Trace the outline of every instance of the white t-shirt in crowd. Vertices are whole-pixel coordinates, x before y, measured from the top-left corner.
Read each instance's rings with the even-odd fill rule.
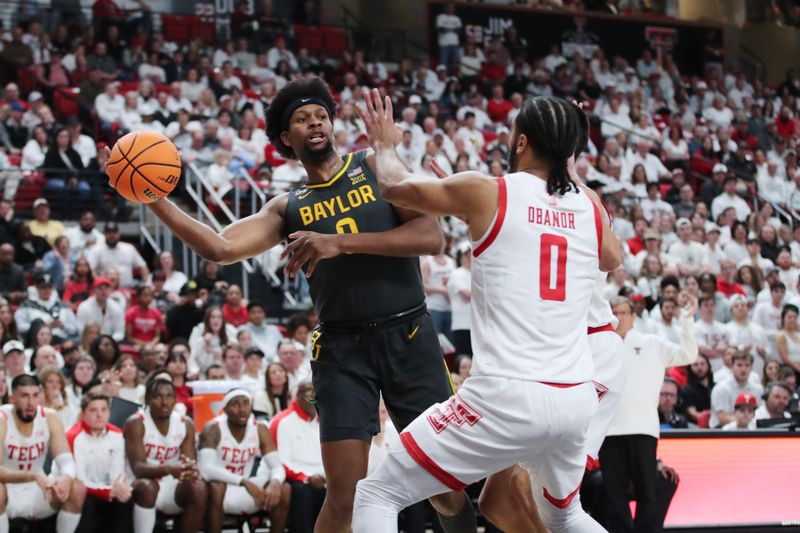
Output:
[[[471,330],[471,298],[465,298],[460,292],[464,290],[471,290],[471,272],[463,267],[460,267],[453,271],[448,280],[448,290],[450,299],[452,315],[451,322],[451,330]]]

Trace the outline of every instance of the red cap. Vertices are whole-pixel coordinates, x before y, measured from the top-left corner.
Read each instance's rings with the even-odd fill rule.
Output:
[[[640,294],[635,294],[631,296],[630,299],[633,302],[643,302],[644,300],[644,296]]]
[[[757,406],[757,402],[756,397],[752,394],[748,392],[745,392],[740,394],[737,398],[735,402],[735,407],[738,407],[746,405],[750,406],[754,408]]]
[[[98,288],[100,286],[106,284],[104,285],[112,286],[111,282],[108,278],[104,277],[98,277],[94,279],[93,286],[94,288]]]

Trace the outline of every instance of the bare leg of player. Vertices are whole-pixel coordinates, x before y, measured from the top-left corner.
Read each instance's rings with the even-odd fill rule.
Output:
[[[196,479],[181,481],[178,485],[175,494],[175,500],[178,505],[185,510],[181,516],[181,533],[195,533],[202,529],[205,516],[205,508],[208,498],[208,492],[206,484],[202,479]]]
[[[77,528],[80,520],[86,493],[86,489],[83,483],[79,480],[73,480],[71,483],[69,496],[66,502],[62,505],[57,517],[56,530],[59,533],[73,533]]]
[[[478,503],[481,513],[498,528],[504,531],[524,533],[544,533],[548,531],[541,521],[530,493],[531,488],[528,474],[522,469],[515,465],[488,477],[480,495]],[[527,488],[528,495],[519,493]]]
[[[360,440],[353,439],[322,443],[322,458],[326,474],[327,488],[325,501],[315,526],[315,533],[337,533],[350,531],[356,484],[366,476],[370,443]],[[464,492],[448,492],[430,498],[430,502],[439,515],[446,520],[454,517],[458,520],[462,512],[468,510],[470,516],[465,518],[471,519],[474,528],[474,512],[471,505],[467,508],[465,504],[469,503]],[[446,531],[450,531],[448,524],[442,523]]]
[[[350,439],[332,442],[323,442],[321,446],[322,458],[326,476],[327,489],[324,502],[315,526],[315,533],[337,533],[350,531],[355,491],[357,482],[366,476],[370,443],[355,439]]]
[[[152,533],[155,526],[156,518],[156,512],[155,505],[159,490],[159,485],[155,480],[149,479],[136,479],[132,485],[134,506],[133,515],[133,525],[134,533]]]
[[[269,510],[270,528],[270,532],[281,533],[285,530],[287,523],[291,500],[291,486],[287,483],[283,483],[281,487],[281,495],[279,503]]]
[[[206,509],[206,516],[204,530],[207,533],[218,533],[221,531],[224,514],[223,503],[227,487],[226,483],[215,481],[208,482],[208,501]]]
[[[5,484],[0,484],[0,533],[9,533],[10,526],[8,517],[6,513],[7,499],[7,492]]]

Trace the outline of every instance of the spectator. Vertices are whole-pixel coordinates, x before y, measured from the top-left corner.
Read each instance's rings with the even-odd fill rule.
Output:
[[[77,339],[79,332],[75,316],[70,307],[62,302],[54,288],[52,275],[39,270],[33,276],[36,289],[34,293],[29,293],[28,298],[24,300],[15,313],[14,317],[20,333],[24,336],[33,327],[35,322],[42,323],[50,327],[58,343],[68,339]]]
[[[15,254],[14,247],[8,243],[0,244],[0,296],[13,304],[18,304],[27,296],[27,285],[22,267],[14,262]]]
[[[762,379],[761,384],[766,388],[767,384],[774,381],[779,381],[779,373],[781,366],[779,362],[775,360],[769,360],[764,366]]]
[[[664,215],[669,214],[673,212],[672,206],[660,198],[660,188],[658,182],[648,182],[646,186],[646,191],[647,197],[643,199],[640,203],[642,210],[642,214],[646,222],[655,224],[659,222]]]
[[[686,418],[682,415],[675,411],[678,404],[679,393],[680,387],[677,381],[670,378],[664,378],[660,393],[658,408],[660,426],[662,430],[667,429],[688,429],[688,424]]]
[[[220,308],[215,306],[207,308],[202,322],[198,324],[193,328],[189,337],[189,344],[191,348],[191,357],[188,362],[190,375],[205,371],[206,367],[214,360],[221,361],[223,348],[236,336],[235,328],[229,324],[225,323],[224,316]]]
[[[215,361],[210,364],[206,370],[205,375],[205,379],[212,381],[212,380],[223,381],[225,380],[225,371],[223,365],[219,361]]]
[[[276,360],[277,347],[283,337],[280,331],[277,327],[266,322],[266,307],[261,301],[252,301],[247,304],[247,309],[248,321],[244,324],[240,328],[249,331],[252,335],[254,344],[264,352],[266,361],[271,362]]]
[[[264,353],[258,348],[253,346],[249,347],[245,347],[240,345],[240,347],[244,352],[244,361],[243,380],[254,383],[253,390],[258,391],[265,390],[265,376],[263,368]],[[240,330],[239,335],[240,333],[247,330]]]
[[[96,245],[105,243],[105,238],[101,232],[96,228],[96,217],[92,211],[87,210],[80,215],[79,224],[64,230],[64,234],[68,237],[72,249],[75,253],[85,255]]]
[[[689,422],[699,425],[701,417],[706,420],[705,425],[700,427],[707,427],[707,421],[710,416],[711,398],[711,391],[714,386],[714,376],[710,369],[710,364],[707,357],[703,355],[699,355],[696,361],[687,368],[687,384],[681,390],[679,396],[679,402]]]
[[[180,289],[177,302],[168,312],[166,316],[166,326],[171,338],[180,338],[185,339],[189,338],[195,325],[203,320],[204,310],[197,304],[198,286],[193,280],[188,282]]]
[[[25,269],[32,269],[38,261],[42,260],[44,255],[52,249],[45,238],[33,235],[28,224],[22,223],[17,226],[15,256],[19,264]]]
[[[676,224],[679,240],[673,243],[669,249],[669,263],[672,268],[676,269],[681,276],[694,275],[698,275],[704,272],[708,269],[708,258],[702,245],[692,240],[691,239],[692,228],[691,223],[688,219],[682,218],[677,221]]]
[[[91,295],[93,287],[93,276],[90,265],[86,259],[81,258],[76,260],[72,274],[66,283],[62,299],[75,313],[79,305]]]
[[[48,144],[48,134],[46,130],[43,126],[36,126],[30,140],[24,146],[22,150],[22,159],[20,164],[21,170],[36,170],[44,164],[45,158],[45,153],[49,151]]]
[[[734,117],[733,112],[730,108],[726,106],[725,98],[721,95],[716,95],[713,99],[713,103],[711,107],[706,107],[703,111],[703,117],[715,128],[728,128],[731,124]]]
[[[97,373],[103,373],[112,369],[121,356],[121,351],[116,341],[109,335],[102,334],[95,338],[92,342],[89,349],[89,354],[97,364]]]
[[[255,389],[257,382],[248,377],[245,373],[245,360],[243,350],[238,344],[229,344],[222,349],[222,362],[225,369],[226,380],[243,383],[247,383],[246,389]]]
[[[95,141],[90,137],[81,132],[82,124],[76,117],[71,117],[67,122],[69,138],[71,143],[71,147],[79,154],[83,167],[88,168],[90,161],[97,157],[97,147]]]
[[[102,334],[109,335],[117,342],[122,341],[125,336],[125,317],[124,308],[109,298],[111,291],[111,283],[106,277],[96,277],[93,282],[94,294],[78,306],[77,317],[78,329],[82,331],[88,323],[96,323],[100,325]]]
[[[55,243],[56,238],[64,234],[65,230],[64,225],[59,221],[50,219],[50,207],[46,198],[39,198],[33,202],[34,219],[28,223],[33,235],[45,238],[51,245]]]
[[[277,354],[278,360],[284,369],[287,375],[289,389],[292,390],[301,383],[311,378],[311,369],[309,361],[304,358],[304,352],[297,348],[294,342],[289,340],[284,340],[279,344]]]
[[[163,322],[163,318],[159,310],[151,306],[154,295],[153,287],[143,285],[138,287],[136,292],[137,296],[137,301],[136,305],[131,307],[125,312],[126,334],[126,339],[137,347],[150,344],[157,344],[161,338],[161,332],[164,326]]]
[[[281,36],[280,36],[275,39],[274,46],[268,50],[267,57],[268,67],[274,71],[277,67],[280,61],[286,61],[292,71],[296,71],[298,67],[297,61],[293,53],[287,48],[285,39]]]
[[[248,307],[243,303],[242,296],[242,291],[238,285],[232,284],[228,288],[226,292],[225,302],[222,308],[225,322],[237,328],[247,323],[249,318]]]
[[[447,288],[452,311],[452,320],[451,324],[454,347],[459,354],[473,355],[470,337],[471,323],[471,266],[472,256],[470,250],[458,250],[456,258],[459,268],[453,271],[448,280]]]
[[[23,149],[30,136],[29,128],[24,125],[24,108],[22,104],[17,101],[8,106],[8,117],[2,122],[8,136],[8,142],[10,151],[14,151],[18,152]]]
[[[15,26],[11,32],[11,40],[4,43],[3,49],[0,52],[0,61],[9,68],[16,70],[30,66],[33,61],[33,52],[29,46],[22,41],[23,29],[19,26]]]
[[[749,320],[747,302],[744,296],[735,293],[729,300],[733,321],[724,325],[729,339],[730,345],[741,351],[749,352],[754,355],[754,370],[757,374],[761,374],[766,358],[769,354],[769,343],[766,333],[762,327]]]
[[[18,376],[27,373],[25,362],[24,345],[19,340],[12,340],[5,343],[3,347],[4,364],[6,372],[6,383],[9,388],[13,379]]]
[[[279,413],[270,423],[270,430],[287,474],[286,478],[292,488],[292,494],[289,515],[289,522],[293,531],[304,532],[312,531],[326,494],[326,481],[323,467],[319,442],[319,421],[314,403],[315,395],[313,385],[307,381],[298,384],[295,399],[289,408]]]
[[[450,1],[445,4],[444,13],[439,14],[436,19],[436,28],[438,35],[439,58],[440,63],[446,66],[448,70],[454,70],[460,61],[460,38],[459,34],[462,29],[462,23],[460,18],[455,13],[455,6],[454,2]]]
[[[83,394],[83,387],[93,381],[97,372],[97,366],[95,360],[88,355],[80,355],[76,361],[73,370],[72,383],[67,389],[67,393],[70,405],[80,405]]]
[[[711,402],[711,416],[709,426],[713,428],[726,425],[733,420],[733,412],[734,402],[739,395],[746,392],[758,397],[763,393],[763,387],[758,383],[753,383],[750,379],[753,362],[753,357],[750,353],[738,351],[732,356],[732,363],[731,367],[732,377],[717,383],[712,391]]]
[[[781,331],[776,334],[776,344],[777,352],[783,364],[793,368],[795,372],[800,373],[800,328],[798,325],[798,307],[792,304],[787,304],[783,306],[781,313]]]
[[[720,216],[725,209],[732,207],[735,209],[737,220],[745,221],[751,212],[750,208],[745,201],[736,194],[737,179],[733,176],[726,176],[723,181],[723,192],[714,198],[711,205],[712,217],[715,221]]]
[[[426,303],[432,318],[433,324],[437,332],[449,337],[451,336],[451,309],[447,284],[450,276],[455,269],[455,262],[446,253],[450,243],[446,242],[440,254],[421,258],[421,269],[424,288],[426,295]]]
[[[176,299],[180,290],[188,280],[184,273],[175,269],[175,262],[174,257],[171,251],[163,250],[158,257],[158,265],[166,277],[163,288],[167,292],[172,294]]]
[[[185,413],[192,414],[193,405],[191,401],[192,392],[188,384],[188,372],[187,357],[189,353],[188,345],[182,344],[174,346],[166,360],[165,365],[167,371],[171,377],[176,391],[176,405]]]
[[[64,282],[72,276],[72,271],[75,266],[78,256],[70,247],[69,239],[64,235],[57,236],[53,245],[53,249],[46,253],[42,259],[42,267],[44,271],[51,275],[53,279],[53,283],[59,292],[63,292],[64,288]]]
[[[147,279],[148,270],[145,262],[134,246],[128,243],[120,241],[119,226],[114,222],[108,222],[105,228],[105,243],[98,243],[87,253],[87,258],[94,272],[104,271],[108,267],[113,266],[119,270],[120,283],[123,288],[132,288],[134,284],[134,275],[138,275],[142,280]]]
[[[792,265],[791,252],[788,247],[782,247],[778,253],[776,260],[776,265],[778,268],[779,279],[786,285],[788,290],[792,293],[791,297],[796,297],[798,293],[797,286],[798,276],[800,275],[800,271]]]
[[[755,420],[791,418],[791,414],[787,410],[793,395],[792,389],[786,382],[776,381],[767,384],[764,397],[765,401],[762,405],[755,410]]]
[[[54,135],[55,142],[47,151],[43,164],[46,173],[47,183],[45,189],[49,195],[63,199],[64,203],[62,208],[65,213],[69,213],[74,210],[73,203],[78,202],[85,202],[89,197],[91,188],[83,171],[85,167],[80,156],[71,145],[69,130],[60,127]],[[68,198],[63,198],[66,191]]]
[[[143,406],[145,389],[144,385],[140,383],[137,366],[132,356],[128,355],[124,355],[117,360],[113,367],[113,371],[119,374],[119,387],[117,395],[120,398]]]
[[[50,408],[57,412],[64,426],[68,428],[75,424],[79,416],[79,407],[68,403],[68,399],[66,391],[67,384],[66,379],[56,366],[43,366],[38,373],[38,377],[44,392],[43,399],[44,407]],[[39,348],[52,352],[54,360],[55,350],[50,346]]]
[[[738,395],[734,404],[734,412],[733,416],[729,422],[722,426],[722,430],[751,430],[756,429],[756,423],[754,415],[756,409],[757,401],[755,396],[748,392],[743,392]]]

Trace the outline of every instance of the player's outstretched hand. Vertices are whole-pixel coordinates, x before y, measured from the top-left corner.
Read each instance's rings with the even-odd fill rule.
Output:
[[[364,122],[370,143],[374,146],[378,144],[396,146],[402,141],[402,133],[394,121],[393,114],[393,107],[391,99],[388,95],[382,100],[378,89],[374,89],[365,93],[365,108],[363,109],[357,106],[357,111]]]
[[[288,262],[284,268],[284,272],[292,278],[296,276],[298,271],[307,263],[306,277],[311,277],[319,260],[335,257],[341,253],[341,248],[339,244],[338,235],[324,234],[306,231],[299,231],[290,234],[289,238],[294,240],[281,252],[281,259],[289,258]]]
[[[132,487],[127,480],[125,474],[121,474],[113,483],[111,489],[111,495],[113,499],[122,503],[126,503],[132,496]]]
[[[270,510],[280,503],[281,495],[281,482],[272,479],[264,489],[265,496],[263,509]]]

